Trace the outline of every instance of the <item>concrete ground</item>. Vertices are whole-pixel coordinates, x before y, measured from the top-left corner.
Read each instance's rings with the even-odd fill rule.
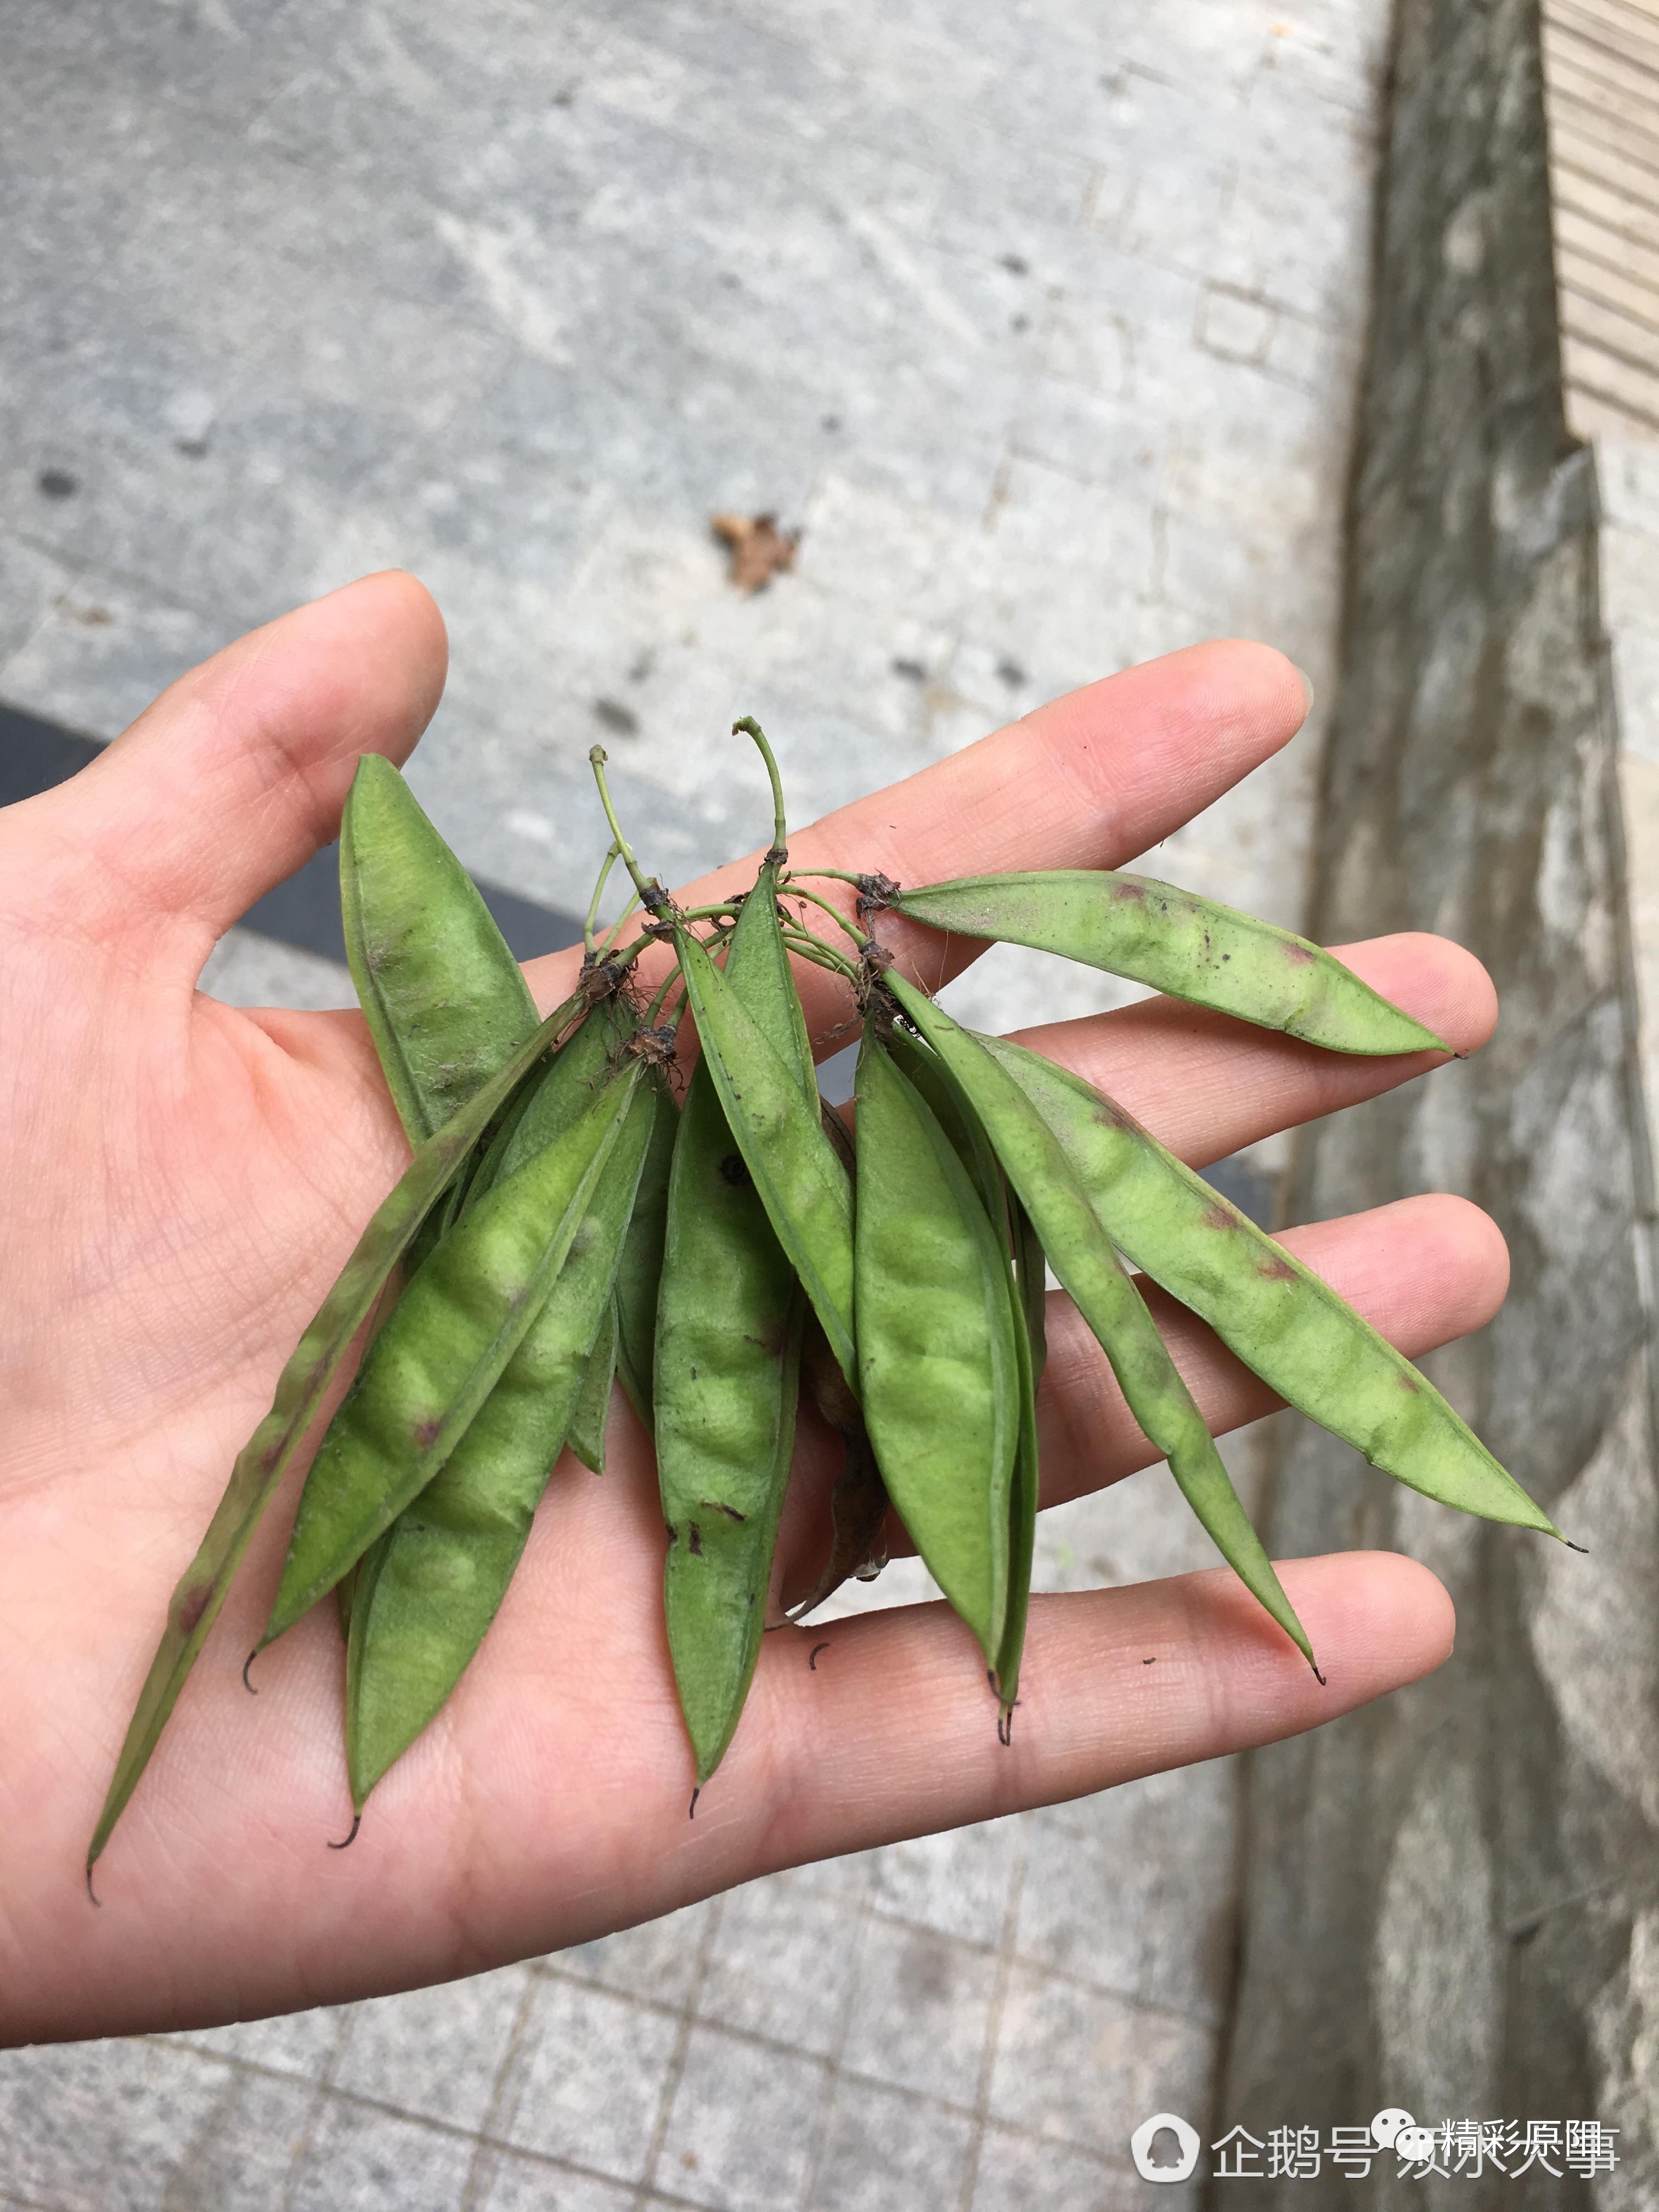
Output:
[[[452,627],[454,676],[410,779],[471,866],[545,905],[579,906],[604,841],[583,763],[603,737],[640,848],[670,876],[745,848],[764,830],[762,785],[725,728],[752,711],[777,740],[800,819],[940,756],[1050,695],[1200,635],[1243,631],[1285,647],[1329,696],[1351,394],[1362,332],[1382,0],[1031,0],[1023,9],[844,0],[780,12],[743,0],[470,6],[194,0],[147,10],[12,0],[1,90],[1,701],[106,737],[177,672],[247,626],[368,568],[399,562],[431,584]],[[1232,1925],[1233,1775],[1218,1763],[1067,1806],[782,1876],[606,1942],[434,1992],[216,2032],[0,2056],[0,2202],[45,2208],[329,2208],[967,2207],[1085,2212],[1141,2200],[1127,2136],[1154,2109],[1206,2119]],[[1284,922],[1301,915],[1318,718],[1297,742],[1146,865]],[[1206,1544],[1161,1471],[1048,1518],[1038,1577],[1049,1589],[1140,1578],[1207,1563]],[[957,1011],[982,1022],[1108,1004],[1111,987],[1010,952],[954,989]],[[227,998],[326,1005],[349,996],[340,970],[233,932],[204,979]],[[795,570],[753,599],[732,592],[709,517],[770,509],[802,538]],[[860,1603],[921,1595],[920,1577],[893,1570]]]

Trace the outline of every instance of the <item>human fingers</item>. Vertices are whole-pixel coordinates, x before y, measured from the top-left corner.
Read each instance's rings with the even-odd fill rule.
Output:
[[[790,835],[790,866],[801,874],[820,866],[886,873],[908,882],[928,882],[971,872],[1120,865],[1163,839],[1282,747],[1306,719],[1308,693],[1295,665],[1271,647],[1235,640],[1192,647],[1083,687],[904,781],[859,800]],[[966,965],[982,948],[890,915],[882,935],[931,989]],[[816,1036],[848,1012],[844,988],[819,970],[798,964],[798,981]],[[685,904],[704,904],[752,884],[759,851],[687,885],[678,895]],[[539,1004],[556,1004],[575,969],[575,954],[559,954],[526,969]],[[814,886],[847,906],[846,887],[825,883]],[[647,974],[665,963],[665,955],[647,957]]]
[[[292,873],[334,835],[358,754],[376,750],[400,762],[412,748],[442,693],[447,648],[442,621],[423,586],[398,571],[362,579],[246,635],[178,680],[79,775],[9,811],[5,826],[28,836],[34,899],[67,903],[80,930],[113,939],[161,933],[193,977],[208,948],[258,896]]]
[[[1333,1053],[1162,995],[1109,1013],[1017,1031],[1018,1041],[1077,1073],[1110,1096],[1188,1164],[1200,1167],[1270,1134],[1364,1101],[1445,1063],[1444,1054],[1427,1053],[1370,1058]],[[1484,1045],[1496,1024],[1497,997],[1489,976],[1476,957],[1447,939],[1409,933],[1334,948],[1335,957],[1392,1002],[1410,1012],[1462,1055]]]
[[[1429,1570],[1395,1554],[1352,1553],[1282,1563],[1281,1580],[1326,1668],[1325,1686],[1228,1569],[1125,1588],[1033,1598],[1011,1747],[997,1742],[995,1710],[971,1636],[945,1605],[893,1609],[769,1638],[750,1699],[759,1724],[738,1735],[720,1779],[699,1807],[695,1834],[678,1842],[699,1890],[795,1864],[1095,1792],[1129,1779],[1272,1741],[1314,1728],[1431,1671],[1450,1655],[1455,1623],[1449,1598]],[[662,1844],[672,1848],[674,1823],[664,1819]]]

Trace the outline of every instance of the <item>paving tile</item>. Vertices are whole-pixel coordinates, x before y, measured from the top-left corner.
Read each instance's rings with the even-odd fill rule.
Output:
[[[830,2054],[839,2037],[864,1922],[863,1895],[856,1890],[814,1883],[811,1870],[802,1869],[747,1885],[728,1897],[696,2005],[700,2018],[822,2057]]]
[[[1154,2202],[1164,2212],[1197,2212],[1198,2193],[1187,2184],[1162,2185],[1157,2199],[1148,2199],[1146,2184],[1127,2164],[1127,2137],[1143,2113],[1124,2124],[1117,2154],[1122,2164],[1109,2164],[1085,2152],[996,2124],[987,2126],[980,2149],[971,2212],[1144,2212]]]
[[[459,2212],[471,2166],[473,2146],[465,2138],[339,2098],[326,2097],[306,2153],[294,2177],[283,2212]]]
[[[43,2046],[0,2054],[0,2182],[38,2200],[76,2207],[96,2203],[101,2212],[161,2212],[171,2172],[189,2164],[198,2144],[210,2136],[234,2085],[229,2068],[205,2054],[147,2040],[113,2040],[67,2046]]]
[[[896,1843],[871,1854],[873,1905],[881,1913],[992,1948],[1001,1942],[1013,1871],[1022,1847],[1018,1823],[1008,1818]]]
[[[971,2148],[974,2124],[969,2116],[874,2084],[842,2078],[836,2084],[815,2175],[805,2203],[805,2212],[890,2212],[897,2206],[953,2205],[958,2202]]]
[[[317,2111],[318,2092],[309,2083],[231,2068],[210,2118],[187,2150],[167,2172],[161,2212],[286,2212],[289,2187]]]
[[[490,2161],[490,2178],[477,2212],[632,2212],[638,2198],[632,2187],[509,2152],[482,2153]]]
[[[1237,1778],[1231,1761],[1215,1761],[1122,1785],[1073,1806],[1031,1815],[1026,1833],[1027,1865],[1015,1941],[1018,1953],[1103,1988],[1218,2022],[1226,1997],[1232,1928]]]
[[[530,1979],[529,1969],[515,1967],[355,2006],[343,2049],[330,2080],[332,2087],[459,2128],[475,2130],[483,2124]]]
[[[930,1930],[873,1917],[866,1934],[840,2063],[847,2071],[971,2108],[977,2099],[999,1962],[994,1955]]]
[[[821,2107],[825,2078],[823,2063],[699,2024],[691,2033],[653,2179],[658,2188],[723,2212],[773,2212],[797,2202],[809,2171],[816,2118]]]
[[[1211,2033],[1184,2021],[1062,1980],[1044,1969],[1020,1962],[1012,1971],[1001,2015],[990,2092],[990,2116],[1106,2157],[1123,2155],[1128,2135],[1142,2117],[1162,2109],[1196,2113],[1205,2111],[1214,2053]]]
[[[541,1978],[525,2028],[520,2069],[512,2110],[498,2124],[507,2144],[564,2159],[605,2176],[628,2181],[641,2179],[678,2031],[677,2020],[632,2000],[549,1976]]]
[[[346,2008],[319,2008],[258,2021],[234,2023],[216,2029],[188,2032],[184,2037],[164,2039],[168,2042],[188,2042],[193,2048],[313,2081],[321,2081],[339,2050],[348,2015]]]
[[[726,1908],[711,1902],[695,1905],[552,1955],[546,1963],[561,1975],[592,1982],[621,1994],[641,1996],[672,2008],[683,2005],[688,1997],[711,1923]]]

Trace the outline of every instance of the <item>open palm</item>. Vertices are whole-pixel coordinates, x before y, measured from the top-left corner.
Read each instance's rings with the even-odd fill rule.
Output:
[[[202,2025],[412,1986],[582,1941],[780,1867],[1057,1799],[1304,1729],[1422,1674],[1449,1650],[1450,1604],[1425,1570],[1388,1554],[1291,1562],[1283,1580],[1322,1656],[1326,1690],[1225,1569],[1141,1587],[1034,1600],[1015,1741],[1003,1750],[969,1637],[942,1605],[894,1610],[836,1625],[832,1660],[808,1671],[809,1630],[769,1635],[738,1738],[690,1823],[690,1767],[661,1624],[662,1528],[647,1441],[618,1395],[605,1479],[561,1462],[502,1613],[446,1712],[380,1787],[354,1848],[327,1853],[350,1819],[341,1747],[341,1638],[326,1606],[261,1659],[257,1705],[238,1676],[272,1595],[295,1492],[278,1501],[100,1869],[100,1912],[81,1886],[82,1855],[168,1598],[296,1337],[407,1155],[359,1017],[229,1010],[193,988],[210,945],[252,902],[334,835],[357,754],[407,755],[442,690],[444,631],[420,586],[394,574],[361,582],[245,639],[179,682],[82,776],[0,814],[0,1263],[5,1317],[0,1449],[0,2040]],[[1168,835],[1292,736],[1305,710],[1296,672],[1264,647],[1198,647],[1097,684],[793,838],[795,865],[857,866],[915,882],[986,870],[1119,865]],[[1024,1036],[1109,1091],[1193,1164],[1424,1072],[1435,1059],[1345,1061],[1167,1000]],[[1507,1267],[1497,1230],[1462,1202],[1440,1197],[1291,1232],[1285,1239],[1409,1354],[1481,1324],[1501,1298]],[[1109,1483],[1150,1457],[1087,1331],[1054,1298],[1041,1414],[1047,1504]],[[1445,942],[1411,936],[1345,950],[1349,964],[1461,1048],[1485,1040],[1494,1002],[1480,966]],[[1196,1322],[1152,1300],[1200,1405],[1217,1430],[1255,1418],[1274,1401]],[[809,1441],[780,1545],[786,1591],[806,1589],[823,1555],[828,1457]],[[890,918],[883,933],[930,987],[949,971],[939,938]],[[569,990],[575,956],[553,956],[526,971],[544,1011]],[[822,1030],[845,1018],[834,981],[809,970],[802,989]]]

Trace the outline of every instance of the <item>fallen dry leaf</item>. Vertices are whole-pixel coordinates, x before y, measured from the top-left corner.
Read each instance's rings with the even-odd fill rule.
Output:
[[[774,575],[792,568],[799,539],[799,532],[787,535],[778,531],[775,515],[770,513],[748,517],[726,513],[712,517],[712,530],[730,551],[729,580],[739,589],[751,594],[767,587]]]

